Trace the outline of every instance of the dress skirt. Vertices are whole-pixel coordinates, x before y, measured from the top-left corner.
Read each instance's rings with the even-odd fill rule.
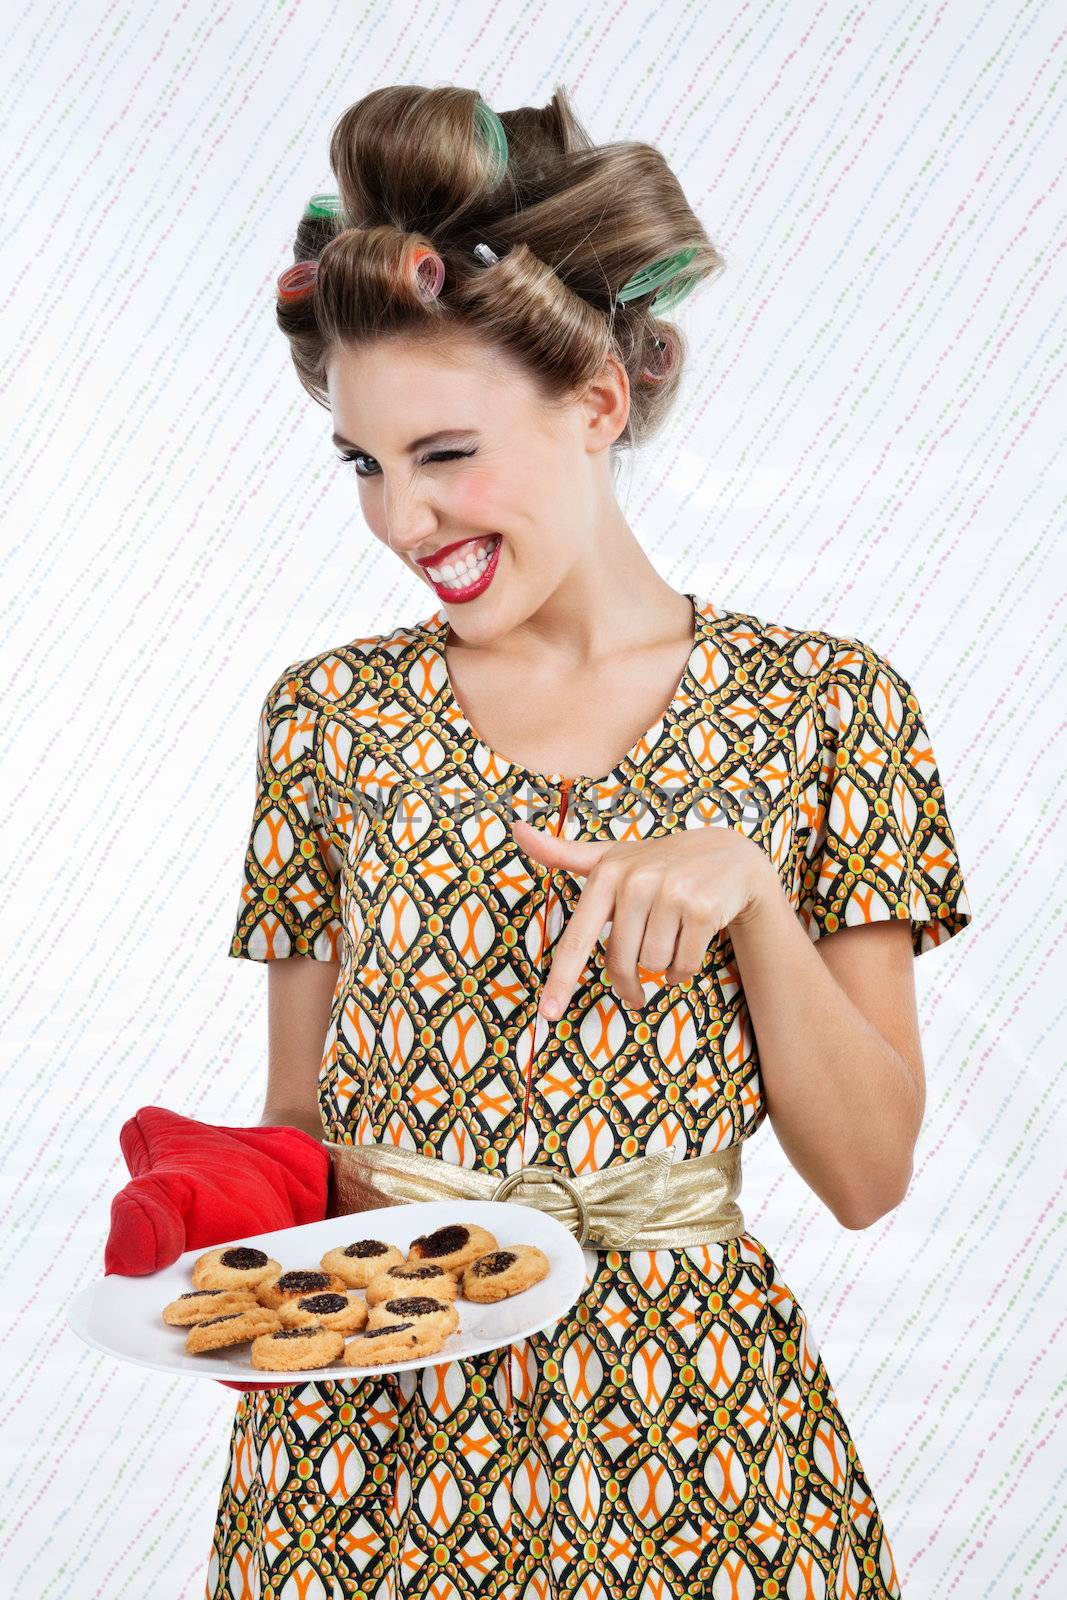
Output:
[[[207,1577],[204,1600],[469,1600],[623,1600],[739,1596],[900,1597],[898,1578],[878,1509],[804,1314],[761,1243],[747,1233],[722,1244],[639,1252],[585,1250],[587,1287],[565,1317],[517,1343],[461,1361],[244,1395],[235,1416]]]

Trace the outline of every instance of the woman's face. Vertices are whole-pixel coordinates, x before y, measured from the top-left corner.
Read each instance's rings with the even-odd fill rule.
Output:
[[[455,338],[434,345],[392,335],[355,350],[340,350],[328,365],[327,379],[338,454],[351,460],[363,513],[370,530],[430,587],[464,637],[487,638],[506,631],[536,611],[576,563],[596,558],[596,529],[608,524],[607,504],[615,508],[608,447],[624,426],[628,408],[628,385],[622,365],[614,362],[585,395],[561,408],[547,406],[517,361],[474,340]]]

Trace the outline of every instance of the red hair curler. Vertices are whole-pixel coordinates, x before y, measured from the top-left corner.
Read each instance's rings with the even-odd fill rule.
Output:
[[[277,294],[279,299],[285,302],[293,302],[301,300],[314,289],[317,275],[317,261],[313,259],[298,261],[281,273],[277,280]]]

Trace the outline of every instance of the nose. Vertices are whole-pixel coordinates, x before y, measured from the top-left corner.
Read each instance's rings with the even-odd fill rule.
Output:
[[[416,485],[410,484],[387,486],[384,499],[387,544],[395,553],[413,559],[416,554],[430,547],[439,524],[438,515],[424,492]]]

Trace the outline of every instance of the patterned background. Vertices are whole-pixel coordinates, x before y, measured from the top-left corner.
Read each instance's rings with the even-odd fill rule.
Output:
[[[844,1231],[786,1163],[769,1124],[746,1152],[743,1211],[801,1298],[870,1475],[909,1600],[1052,1595],[1067,1582],[1063,1373],[1064,1135],[1061,812],[1064,554],[1064,174],[1067,38],[1055,0],[861,6],[832,3],[521,4],[123,6],[20,3],[6,39],[4,288],[5,682],[8,686],[3,1187],[7,1371],[2,1519],[12,1593],[38,1600],[139,1596],[199,1600],[236,1394],[119,1365],[79,1344],[63,1321],[70,1296],[101,1273],[110,1197],[126,1180],[116,1138],[123,1119],[148,1102],[223,1124],[257,1121],[265,1085],[266,973],[226,959],[252,802],[256,721],[265,690],[286,663],[351,637],[429,615],[438,604],[362,527],[351,473],[336,466],[326,417],[300,391],[272,317],[272,286],[306,197],[331,185],[328,131],[343,107],[380,82],[460,82],[500,109],[545,100],[561,81],[596,139],[642,137],[663,149],[730,269],[679,310],[693,349],[682,405],[623,481],[624,510],[666,580],[761,617],[858,636],[891,658],[919,695],[937,754],[976,919],[966,934],[918,960],[929,1104],[905,1204],[866,1232]]]

